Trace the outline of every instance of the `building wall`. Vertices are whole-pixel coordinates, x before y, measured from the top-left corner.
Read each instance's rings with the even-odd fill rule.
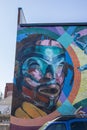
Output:
[[[8,96],[12,95],[13,91],[13,83],[6,83],[5,89],[4,98],[8,97]]]

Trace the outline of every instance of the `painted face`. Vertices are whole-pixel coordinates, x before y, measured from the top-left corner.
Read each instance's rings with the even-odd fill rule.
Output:
[[[22,84],[22,91],[23,95],[27,96],[30,100],[32,100],[34,104],[40,107],[43,107],[49,110],[53,108],[56,104],[61,93],[61,92],[63,85],[65,76],[64,69],[64,59],[65,61],[64,49],[60,46],[58,42],[54,41],[53,42],[52,40],[50,45],[49,43],[50,41],[48,40],[44,40],[40,42],[37,42],[35,47],[34,47],[32,52],[28,56],[28,57],[24,62],[22,66],[23,81]],[[32,49],[30,46],[30,50]]]

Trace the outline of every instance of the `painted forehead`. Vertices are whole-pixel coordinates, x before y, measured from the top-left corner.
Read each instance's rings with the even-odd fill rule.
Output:
[[[62,48],[61,44],[59,42],[52,40],[41,40],[43,41],[40,40],[36,42],[36,45],[49,46],[55,46],[59,48]]]
[[[50,57],[51,58],[61,54],[64,54],[64,49],[59,43],[59,42],[52,40],[41,40],[43,41],[40,40],[36,42],[36,46],[35,51],[39,53],[44,54]]]

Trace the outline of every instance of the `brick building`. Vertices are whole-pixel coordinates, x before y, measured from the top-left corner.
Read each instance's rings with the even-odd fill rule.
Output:
[[[13,83],[6,83],[5,89],[4,98],[5,98],[12,95],[13,91]]]

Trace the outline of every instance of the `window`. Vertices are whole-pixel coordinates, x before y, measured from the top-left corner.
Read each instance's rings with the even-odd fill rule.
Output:
[[[87,121],[81,122],[82,121],[78,122],[75,122],[71,123],[71,130],[87,130]]]
[[[65,124],[61,123],[57,123],[49,125],[47,129],[45,130],[66,130],[66,128]]]

